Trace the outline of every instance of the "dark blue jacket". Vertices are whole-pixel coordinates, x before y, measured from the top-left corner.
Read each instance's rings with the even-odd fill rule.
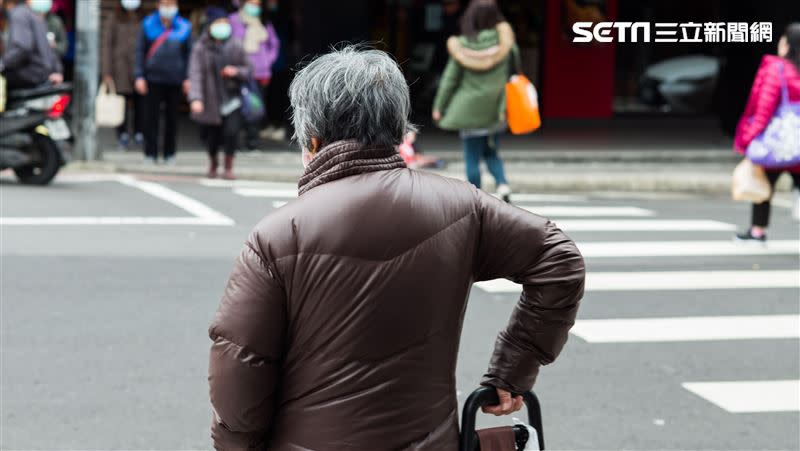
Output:
[[[167,39],[148,57],[151,47],[165,31],[158,10],[144,18],[136,48],[136,57],[134,71],[134,78],[144,78],[149,82],[174,85],[180,85],[188,76],[188,63],[191,52],[191,24],[188,20],[176,15],[172,22]]]

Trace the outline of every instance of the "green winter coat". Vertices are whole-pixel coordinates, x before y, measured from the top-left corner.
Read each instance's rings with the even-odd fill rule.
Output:
[[[502,22],[494,28],[480,31],[476,39],[470,39],[464,36],[452,37],[446,42],[450,57],[440,81],[433,109],[442,113],[442,119],[436,124],[441,128],[447,130],[488,129],[496,127],[505,120],[505,85],[511,73],[510,57],[518,58],[518,51],[515,44],[513,31],[508,23]]]

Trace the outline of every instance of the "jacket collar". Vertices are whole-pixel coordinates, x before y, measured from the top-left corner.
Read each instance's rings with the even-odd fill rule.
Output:
[[[497,44],[483,49],[473,49],[468,47],[462,42],[462,38],[455,36],[449,38],[447,42],[448,53],[462,66],[470,70],[485,71],[493,68],[505,60],[512,48],[515,42],[514,33],[510,25],[506,22],[500,22],[496,27],[498,38]]]
[[[300,195],[320,185],[343,178],[360,174],[406,167],[402,158],[395,149],[385,147],[365,146],[354,140],[342,140],[324,146],[311,161],[299,181],[298,186]]]

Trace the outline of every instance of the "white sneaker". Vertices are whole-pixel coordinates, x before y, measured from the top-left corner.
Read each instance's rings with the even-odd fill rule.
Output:
[[[155,157],[145,157],[143,161],[143,164],[147,166],[152,166],[156,165],[156,161],[157,162]]]
[[[506,184],[500,184],[497,188],[497,194],[501,199],[507,203],[510,203],[510,196],[512,192],[511,188]]]
[[[168,166],[175,166],[176,164],[176,160],[174,156],[170,156],[170,157],[165,158],[164,163]]]
[[[793,197],[792,218],[796,221],[800,222],[800,190],[793,190]]]

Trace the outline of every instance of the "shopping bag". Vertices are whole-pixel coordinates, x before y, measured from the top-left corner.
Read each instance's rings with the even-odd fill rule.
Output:
[[[266,110],[262,96],[255,80],[250,78],[247,82],[243,83],[241,89],[242,113],[245,121],[249,123],[255,123],[260,121],[265,115]]]
[[[534,86],[525,75],[519,74],[514,74],[510,78],[505,87],[506,101],[506,113],[508,125],[511,133],[517,135],[531,133],[540,127],[541,123],[538,102],[538,95]]]
[[[116,92],[113,82],[109,84],[104,82],[100,84],[95,102],[96,123],[98,127],[117,127],[123,123],[125,119],[126,100],[124,96],[120,96]]]
[[[760,203],[769,199],[771,195],[771,187],[765,173],[764,169],[760,166],[754,164],[748,159],[743,159],[734,170],[732,182],[732,196],[734,200],[741,201],[747,201],[755,203]]]
[[[789,98],[787,81],[784,75],[784,65],[778,66],[781,80],[781,100],[779,105],[765,130],[750,143],[746,150],[746,157],[755,164],[763,167],[778,169],[790,167],[800,164],[800,102],[791,102]]]

